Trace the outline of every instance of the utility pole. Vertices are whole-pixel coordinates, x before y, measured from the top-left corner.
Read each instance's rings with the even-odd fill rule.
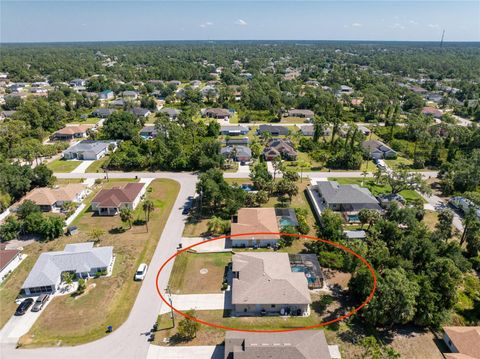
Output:
[[[167,293],[171,308],[171,316],[173,328],[175,328],[175,322],[173,308],[173,303],[171,291],[169,285],[167,285],[167,289],[166,287],[165,292]]]

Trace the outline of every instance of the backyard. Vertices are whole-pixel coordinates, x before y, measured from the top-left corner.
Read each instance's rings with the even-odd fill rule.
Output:
[[[53,250],[62,250],[67,243],[91,241],[88,232],[94,228],[102,229],[105,233],[99,240],[99,246],[113,246],[116,259],[112,276],[90,279],[87,283],[87,292],[75,298],[69,295],[54,298],[45,309],[30,331],[20,339],[19,344],[26,347],[69,345],[77,345],[95,340],[105,335],[105,327],[111,324],[115,330],[126,320],[142,283],[133,281],[133,276],[138,265],[142,262],[149,263],[171,210],[179,190],[179,184],[173,180],[157,179],[150,184],[151,191],[147,191],[146,197],[153,201],[155,209],[151,214],[148,231],[145,225],[132,226],[132,229],[122,230],[125,226],[120,220],[119,216],[111,217],[99,217],[88,211],[82,212],[73,223],[79,227],[79,234],[71,237],[63,237],[47,243],[34,243],[26,246],[24,252],[29,256],[9,279],[1,286],[0,297],[1,319],[3,324],[12,315],[16,306],[13,300],[18,293],[28,273],[40,253]],[[134,219],[144,219],[141,203],[134,213]],[[117,186],[126,182],[114,180],[103,184],[103,188]],[[86,200],[87,205],[100,188],[97,184],[93,192]]]
[[[212,293],[220,293],[226,267],[231,260],[231,253],[212,253],[200,254],[184,252],[176,257],[169,283],[170,288],[173,294],[189,294]]]

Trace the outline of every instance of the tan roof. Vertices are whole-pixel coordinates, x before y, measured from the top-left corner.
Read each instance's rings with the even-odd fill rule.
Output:
[[[119,206],[123,203],[129,203],[134,201],[143,188],[145,184],[143,183],[129,183],[122,187],[114,187],[110,189],[102,189],[95,197],[92,201],[92,203],[96,203],[100,207],[111,207],[115,208]]]
[[[19,203],[20,204],[27,200],[29,200],[40,206],[44,205],[49,207],[59,201],[67,202],[75,200],[78,194],[82,192],[85,188],[85,185],[77,183],[72,184],[68,184],[55,188],[44,187],[40,188],[36,188],[29,192]]]
[[[233,256],[233,263],[232,270],[239,273],[237,278],[233,278],[232,289],[232,304],[310,304],[311,300],[308,288],[307,280],[303,272],[292,272],[289,257],[287,253],[280,253],[261,252],[257,253],[238,253]]]
[[[231,235],[246,233],[261,232],[273,232],[278,233],[279,229],[277,219],[274,208],[242,208],[238,210],[237,217],[237,223],[231,223]],[[275,239],[280,239],[280,236],[272,234],[271,235],[265,234],[267,235],[255,235],[255,239],[260,240],[264,239],[268,240]],[[231,239],[244,239],[248,237],[238,236]]]
[[[300,331],[280,333],[251,333],[227,331],[225,338],[225,351],[224,358],[245,359],[327,359],[331,358],[325,336],[323,330],[310,330],[308,331]]]
[[[460,354],[468,355],[474,358],[480,358],[480,326],[459,326],[453,327],[445,327],[443,328],[445,332],[448,336],[455,347],[456,347]]]
[[[83,133],[93,127],[92,125],[74,125],[72,126],[67,126],[55,132],[54,134],[63,135],[71,135]]]

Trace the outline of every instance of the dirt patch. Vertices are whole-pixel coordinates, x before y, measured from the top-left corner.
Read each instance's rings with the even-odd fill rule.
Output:
[[[327,269],[323,269],[323,273],[325,277],[327,285],[339,286],[344,290],[348,288],[348,284],[351,277],[350,273],[343,272],[336,270],[325,268]]]

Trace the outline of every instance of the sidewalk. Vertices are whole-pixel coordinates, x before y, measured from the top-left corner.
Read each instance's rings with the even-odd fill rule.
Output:
[[[147,359],[189,359],[193,358],[198,359],[224,359],[224,346],[164,346],[150,345],[147,355]]]

